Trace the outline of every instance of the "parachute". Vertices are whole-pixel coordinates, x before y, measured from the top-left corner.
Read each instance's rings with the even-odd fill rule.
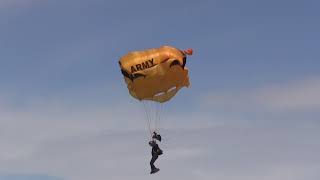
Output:
[[[152,101],[156,103],[163,103],[168,101],[173,98],[180,89],[184,87],[189,87],[190,83],[189,81],[188,70],[185,65],[186,63],[187,55],[192,55],[193,51],[190,49],[183,51],[171,46],[161,46],[160,48],[156,48],[130,52],[120,58],[119,63],[121,71],[128,89],[131,96],[141,101]],[[159,117],[154,118],[159,120]],[[150,117],[147,118],[151,121]],[[146,111],[150,111],[147,108]],[[148,112],[146,112],[148,117]]]

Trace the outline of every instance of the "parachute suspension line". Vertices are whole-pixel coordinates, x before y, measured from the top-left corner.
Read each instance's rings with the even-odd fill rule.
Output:
[[[152,101],[149,101],[149,105],[150,111],[149,111],[151,114],[151,128],[152,132],[156,132],[156,102]]]
[[[158,125],[160,117],[160,112],[159,114],[160,108],[159,110],[160,106],[159,104],[161,103],[156,103],[156,117],[154,121],[154,130],[155,128],[156,132],[159,132]]]
[[[152,101],[149,102],[151,103],[150,106],[152,109],[152,117],[151,121],[153,124],[152,123],[153,127],[153,130],[156,132],[158,132],[158,127],[157,122],[159,118],[159,105],[160,103]]]
[[[159,123],[164,122],[165,122],[166,118],[167,120],[167,115],[168,107],[167,109],[165,105],[161,103],[160,110],[161,117],[161,121],[159,121]],[[161,123],[161,126],[159,126],[160,129],[164,128],[164,127]]]
[[[142,100],[142,101],[146,115],[146,119],[148,128],[150,135],[152,135],[151,124],[151,118],[149,112],[149,110],[147,106],[148,106],[147,103],[148,102],[146,102]]]
[[[155,132],[159,133],[159,126],[158,126],[160,121],[162,112],[161,111],[163,105],[162,103],[146,100],[142,100],[142,101],[144,108],[146,116],[146,119],[148,130],[152,138],[153,132]]]
[[[162,109],[161,111],[162,107],[162,103],[157,103],[156,101],[156,111],[155,124],[155,128],[156,132],[159,132],[159,125],[162,113]]]
[[[155,117],[154,122],[154,128],[155,132],[159,133],[158,132],[158,128],[157,123],[159,115],[158,103],[155,103],[154,106],[155,114],[154,112],[155,116],[154,119]]]

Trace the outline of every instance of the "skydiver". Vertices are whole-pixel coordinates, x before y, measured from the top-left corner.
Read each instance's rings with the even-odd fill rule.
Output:
[[[151,155],[152,153],[152,158],[150,162],[151,170],[150,174],[152,174],[157,172],[161,169],[155,167],[155,165],[154,164],[158,157],[158,156],[163,154],[163,151],[159,148],[158,144],[157,144],[155,139],[151,139],[153,140],[149,141],[149,144],[152,148]]]

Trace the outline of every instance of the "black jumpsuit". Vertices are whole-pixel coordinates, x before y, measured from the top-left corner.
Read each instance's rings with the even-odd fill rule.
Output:
[[[152,143],[149,144],[152,146],[152,150],[151,155],[152,153],[152,158],[150,162],[151,170],[155,170],[156,168],[154,165],[154,163],[157,159],[160,154],[162,154],[162,150],[161,150],[156,142]]]

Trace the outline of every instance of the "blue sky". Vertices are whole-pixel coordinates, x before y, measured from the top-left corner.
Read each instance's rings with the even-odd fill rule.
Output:
[[[320,135],[320,56],[319,45],[320,41],[319,2],[314,0],[295,1],[283,0],[256,1],[252,0],[204,0],[194,1],[184,0],[140,1],[118,0],[61,0],[51,1],[29,0],[0,0],[0,172],[0,178],[8,180],[25,179],[61,180],[114,179],[148,179],[150,148],[146,146],[147,136],[142,105],[129,96],[118,66],[118,59],[129,51],[171,45],[181,49],[194,48],[194,55],[188,59],[187,66],[190,71],[191,87],[182,89],[165,107],[165,117],[160,121],[165,141],[161,145],[166,153],[157,163],[161,170],[154,178],[240,180],[244,179],[291,180],[315,180],[320,178],[319,170],[320,160],[318,155],[320,143],[317,139]],[[127,146],[133,147],[129,152]]]

